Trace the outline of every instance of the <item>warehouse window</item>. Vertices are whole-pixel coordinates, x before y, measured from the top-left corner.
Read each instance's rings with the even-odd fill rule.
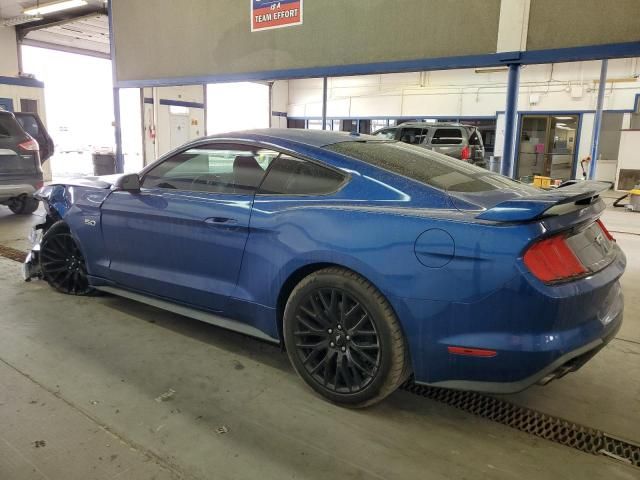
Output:
[[[343,183],[345,178],[342,174],[313,163],[285,155],[282,155],[275,160],[259,190],[258,194],[293,195],[320,195],[335,192]]]

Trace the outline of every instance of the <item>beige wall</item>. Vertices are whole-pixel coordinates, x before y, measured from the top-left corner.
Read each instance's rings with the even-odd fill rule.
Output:
[[[4,27],[0,26],[0,76],[18,76],[18,58],[15,29],[12,27]]]
[[[527,50],[533,50],[640,41],[640,1],[636,0],[531,0],[528,33]]]
[[[118,80],[133,80],[257,72],[310,67],[356,64],[492,53],[496,51],[500,4],[500,0],[406,0],[397,3],[384,0],[307,0],[304,4],[304,25],[254,33],[250,32],[250,0],[192,0],[185,2],[170,0],[113,0],[114,37]]]

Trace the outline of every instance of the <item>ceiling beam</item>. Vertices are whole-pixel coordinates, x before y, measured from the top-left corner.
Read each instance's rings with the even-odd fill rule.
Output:
[[[69,53],[84,55],[109,60],[111,59],[110,54],[81,48],[74,47],[42,41],[29,39],[25,39],[20,43],[23,45],[37,47]]]
[[[66,11],[56,14],[47,16],[39,21],[17,26],[16,31],[19,41],[23,41],[27,34],[33,31],[39,30],[50,27],[62,25],[79,20],[91,18],[97,15],[109,15],[106,7],[98,7],[94,5],[89,5],[84,7],[74,9],[70,11]]]

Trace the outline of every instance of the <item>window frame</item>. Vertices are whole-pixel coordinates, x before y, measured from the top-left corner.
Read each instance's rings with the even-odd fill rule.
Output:
[[[332,195],[343,189],[351,181],[351,174],[332,165],[327,164],[294,151],[271,144],[263,144],[255,142],[232,139],[221,139],[215,139],[203,140],[196,143],[188,144],[169,152],[159,159],[142,169],[138,175],[140,180],[140,185],[143,185],[145,177],[149,172],[167,161],[192,149],[203,148],[208,146],[225,145],[236,145],[246,147],[253,147],[257,149],[268,149],[278,153],[274,160],[268,166],[258,186],[254,189],[253,196],[268,197],[316,197]],[[343,177],[343,180],[334,191],[321,194],[284,194],[258,193],[276,159],[282,154],[290,156],[302,161],[306,161],[339,174]],[[211,195],[224,195],[247,196],[247,193],[223,192],[209,192],[185,190],[161,189],[170,192],[187,192]],[[155,189],[142,187],[144,190],[153,190]]]

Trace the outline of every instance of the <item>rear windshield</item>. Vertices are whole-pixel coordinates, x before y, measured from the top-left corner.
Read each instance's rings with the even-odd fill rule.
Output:
[[[426,149],[398,142],[380,141],[368,141],[364,142],[347,142],[330,145],[324,148],[410,178],[427,185],[443,190],[453,192],[479,192],[508,189],[531,193],[540,193],[537,189],[527,186],[509,178]]]
[[[459,145],[463,143],[462,133],[460,128],[440,128],[435,130],[431,143],[435,145]]]

